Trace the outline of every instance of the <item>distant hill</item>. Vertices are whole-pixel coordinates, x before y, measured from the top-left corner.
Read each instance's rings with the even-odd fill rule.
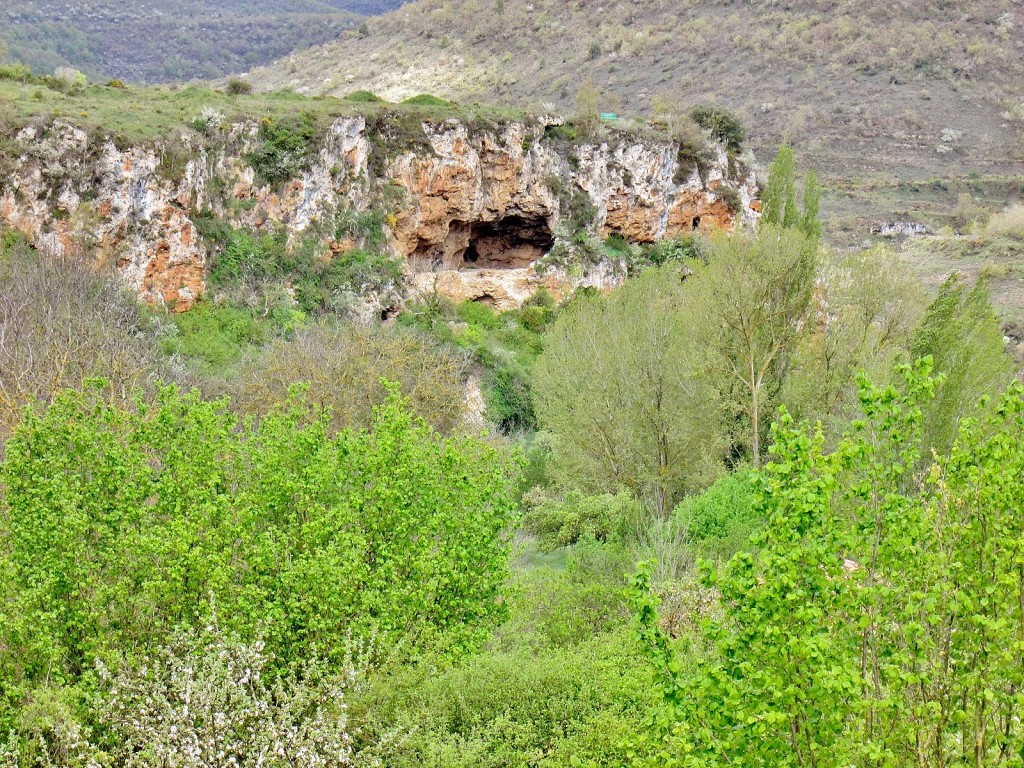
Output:
[[[601,110],[650,115],[657,106],[683,107],[710,100],[735,109],[750,129],[750,144],[765,160],[784,139],[796,146],[804,163],[815,166],[833,189],[826,210],[835,230],[853,240],[877,221],[907,218],[935,225],[954,222],[956,205],[996,206],[1024,195],[1024,5],[1020,0],[976,0],[966,3],[919,0],[628,0],[417,0],[367,23],[368,35],[345,33],[339,40],[292,55],[251,75],[262,89],[287,88],[338,95],[365,88],[395,101],[425,91],[449,98],[535,104],[571,110],[581,85],[590,80],[601,94]]]
[[[366,16],[396,9],[403,0],[173,0],[159,3],[134,0],[0,0],[0,50],[6,44],[10,60],[30,65],[34,70],[47,73],[60,66],[74,66],[94,78],[115,78],[135,82],[161,82],[216,77],[276,59],[298,49],[335,39],[348,30],[356,30]]]

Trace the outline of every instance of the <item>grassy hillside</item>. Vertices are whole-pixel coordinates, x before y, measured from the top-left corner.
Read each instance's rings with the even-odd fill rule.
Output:
[[[34,75],[19,69],[0,70],[0,161],[11,158],[11,148],[3,143],[28,123],[62,118],[96,135],[112,136],[120,143],[144,142],[162,139],[174,139],[184,130],[193,129],[205,110],[215,110],[227,121],[266,118],[277,120],[287,116],[308,115],[321,129],[333,118],[354,115],[372,116],[386,113],[418,130],[422,121],[455,117],[466,121],[527,119],[526,112],[512,108],[462,106],[446,102],[393,104],[322,97],[311,98],[289,90],[249,94],[232,94],[198,84],[129,86],[105,84],[67,85],[51,77]]]
[[[571,110],[581,85],[590,80],[600,92],[602,109],[643,115],[707,100],[734,108],[750,127],[752,148],[765,158],[785,139],[795,145],[806,162],[819,170],[833,191],[825,209],[835,236],[852,242],[880,219],[914,219],[946,225],[962,193],[992,208],[1021,196],[1024,182],[1024,24],[1024,7],[1012,0],[983,0],[969,4],[905,1],[803,0],[782,4],[768,0],[639,0],[604,3],[582,0],[419,0],[369,22],[366,37],[352,36],[294,55],[252,75],[265,88],[294,87],[335,94],[366,88],[395,99],[426,91],[449,97],[535,103]]]
[[[6,42],[11,60],[30,65],[35,70],[48,72],[59,66],[73,66],[96,78],[117,78],[138,83],[215,77],[267,62],[301,48],[335,39],[346,31],[357,29],[365,15],[384,12],[399,6],[402,0],[272,0],[262,3],[251,0],[178,0],[156,4],[102,0],[75,3],[70,0],[31,0],[24,2],[0,1],[0,51]]]

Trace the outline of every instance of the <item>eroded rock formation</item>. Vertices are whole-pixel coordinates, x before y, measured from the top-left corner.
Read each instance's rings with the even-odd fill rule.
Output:
[[[185,132],[174,144],[179,163],[174,173],[166,169],[170,146],[160,143],[123,147],[62,121],[26,127],[15,137],[16,156],[5,158],[11,173],[0,181],[0,220],[22,231],[42,250],[77,255],[97,265],[112,264],[143,299],[186,311],[206,289],[207,246],[195,227],[196,216],[209,211],[235,225],[263,231],[280,226],[295,234],[309,231],[342,209],[361,209],[389,199],[389,247],[407,260],[407,290],[413,294],[435,291],[454,300],[480,300],[502,309],[519,305],[542,285],[558,297],[580,284],[607,285],[618,279],[609,264],[590,264],[571,270],[555,262],[538,269],[536,263],[573,234],[570,204],[582,194],[593,217],[587,224],[593,235],[646,243],[688,232],[734,227],[738,219],[757,216],[755,176],[715,146],[704,170],[680,168],[672,143],[646,143],[616,132],[607,142],[570,144],[546,139],[545,124],[513,122],[498,128],[471,130],[457,119],[423,125],[423,148],[389,154],[383,166],[371,171],[372,141],[363,117],[337,119],[312,153],[306,171],[276,185],[260,183],[247,158],[258,139],[258,123],[236,123],[220,131],[215,141],[197,133]],[[345,251],[344,245],[323,235],[326,257]]]

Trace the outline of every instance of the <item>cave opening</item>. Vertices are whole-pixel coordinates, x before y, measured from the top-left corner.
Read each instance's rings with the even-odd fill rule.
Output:
[[[550,251],[554,244],[554,237],[546,218],[514,215],[490,222],[473,222],[469,225],[468,242],[462,254],[462,266],[466,268],[487,269],[510,269],[527,267]]]
[[[470,300],[473,302],[483,304],[493,309],[497,308],[497,302],[494,296],[486,293]]]

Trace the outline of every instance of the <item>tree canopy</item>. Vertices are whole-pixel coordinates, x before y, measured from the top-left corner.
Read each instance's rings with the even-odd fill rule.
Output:
[[[513,518],[514,466],[500,450],[471,438],[443,438],[408,413],[407,403],[394,394],[376,410],[371,430],[329,433],[329,414],[310,408],[297,396],[252,426],[218,403],[166,387],[153,402],[126,407],[106,401],[99,390],[62,392],[44,413],[29,414],[10,441],[0,471],[0,574],[0,685],[0,728],[11,714],[11,707],[34,686],[87,684],[95,659],[116,660],[156,649],[179,629],[204,625],[216,611],[224,628],[250,640],[261,637],[273,659],[296,659],[316,653],[337,659],[348,635],[452,650],[475,648],[505,612],[500,596],[507,576],[508,547],[505,532]]]
[[[755,540],[757,552],[736,554],[721,575],[709,568],[705,579],[720,592],[722,614],[707,621],[701,634],[711,651],[704,663],[683,669],[670,640],[656,624],[656,610],[643,571],[634,582],[633,596],[647,653],[657,662],[666,704],[651,766],[783,765],[802,766],[1019,765],[1024,744],[1020,715],[1024,680],[1024,586],[1022,582],[1024,526],[1024,389],[1015,384],[988,415],[981,411],[964,421],[949,455],[934,462],[924,477],[914,475],[924,444],[925,406],[941,382],[929,376],[932,362],[927,358],[914,367],[903,367],[901,386],[876,387],[861,379],[862,420],[856,421],[834,451],[826,451],[822,433],[795,424],[785,413],[775,429],[773,459],[760,474],[759,507],[768,522]]]

